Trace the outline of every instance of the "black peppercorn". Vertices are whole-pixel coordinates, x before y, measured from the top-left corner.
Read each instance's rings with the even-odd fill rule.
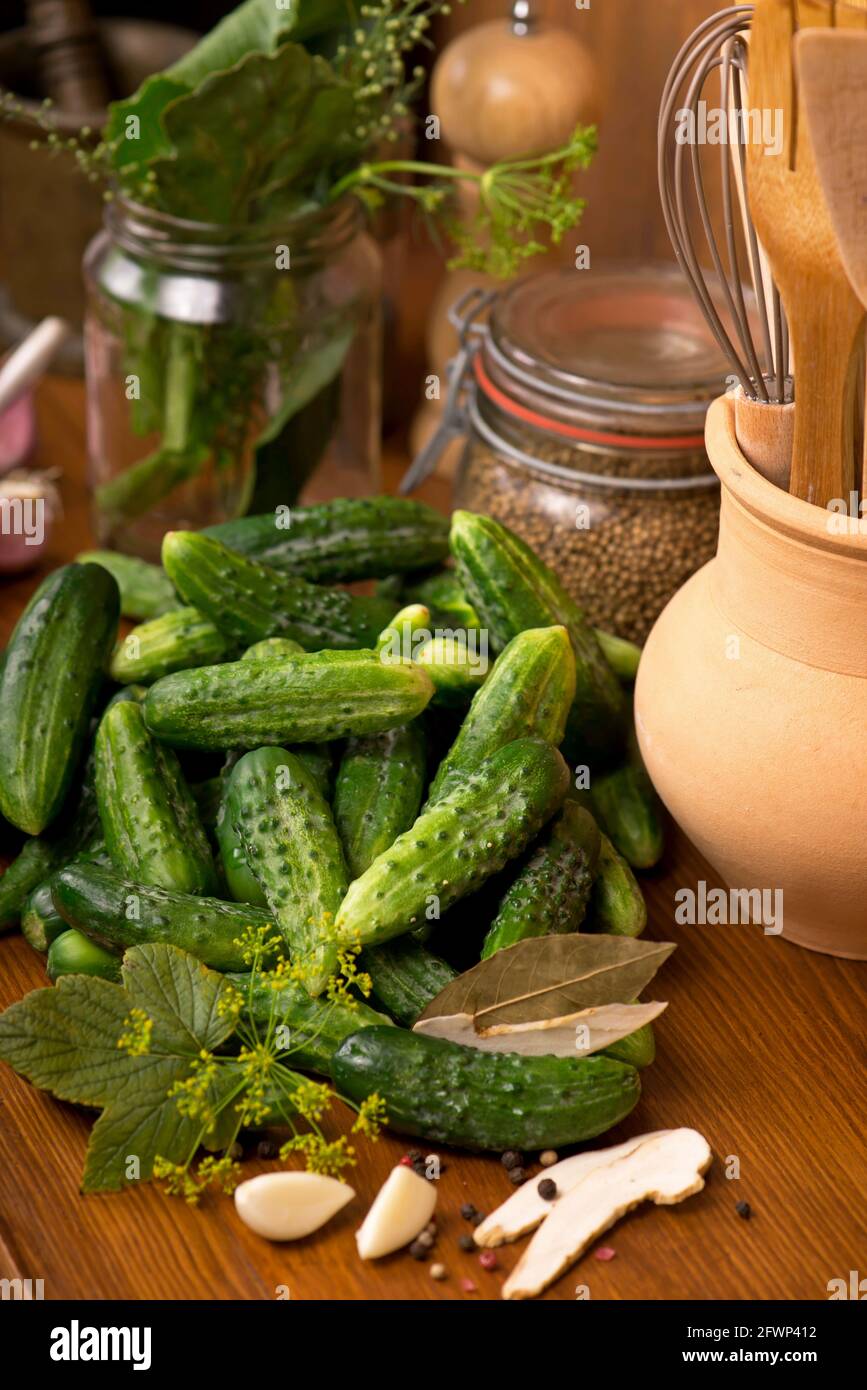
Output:
[[[471,1235],[464,1234],[459,1237],[458,1242],[460,1248],[465,1251],[472,1251],[476,1248],[474,1239]]]
[[[510,1150],[503,1153],[501,1160],[503,1166],[508,1170],[512,1170],[523,1166],[523,1157],[521,1152]]]
[[[523,1167],[518,1166],[510,1169],[508,1174],[510,1182],[516,1186],[520,1185],[526,1180],[526,1173]]]
[[[749,1220],[751,1216],[751,1208],[748,1202],[741,1200],[736,1203],[735,1210],[742,1219]]]
[[[476,1213],[476,1209],[472,1204],[466,1203],[461,1206],[460,1213],[465,1220],[471,1220]]]
[[[547,1201],[553,1201],[557,1194],[557,1186],[555,1181],[549,1178],[544,1178],[538,1183],[537,1190],[542,1198]]]
[[[412,1258],[418,1261],[423,1261],[428,1257],[429,1251],[429,1247],[417,1240],[409,1246],[409,1252]]]

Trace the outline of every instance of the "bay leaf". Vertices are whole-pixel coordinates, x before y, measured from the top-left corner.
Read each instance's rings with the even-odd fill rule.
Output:
[[[580,1010],[615,1003],[629,1003],[639,995],[675,948],[675,944],[611,936],[575,934],[528,939],[498,952],[455,979],[429,1003],[418,1021],[445,1015],[471,1014],[477,1031],[499,1024],[517,1024],[567,1016]]]
[[[667,1007],[667,1003],[649,1002],[636,1004],[610,1004],[584,1009],[563,1017],[539,1019],[521,1024],[500,1024],[480,1030],[476,1030],[474,1016],[469,1014],[443,1015],[417,1022],[412,1030],[487,1052],[507,1052],[527,1056],[555,1055],[581,1058],[605,1049],[656,1019]]]

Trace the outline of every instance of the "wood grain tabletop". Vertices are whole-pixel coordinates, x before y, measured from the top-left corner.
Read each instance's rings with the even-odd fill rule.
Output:
[[[720,881],[683,836],[673,828],[663,865],[643,879],[650,910],[649,938],[678,942],[678,949],[657,978],[654,993],[670,1005],[656,1026],[658,1059],[642,1073],[643,1096],[634,1112],[600,1144],[659,1128],[694,1126],[706,1136],[715,1155],[704,1192],[673,1208],[644,1206],[616,1225],[603,1242],[617,1253],[604,1263],[591,1251],[545,1295],[557,1299],[827,1299],[829,1280],[867,1273],[864,1065],[867,1054],[867,965],[809,954],[753,926],[681,926],[674,923],[676,889]],[[271,1246],[240,1223],[230,1199],[216,1195],[194,1209],[145,1185],[119,1194],[81,1197],[78,1185],[91,1118],[84,1112],[54,1101],[2,1066],[0,1070],[0,1278],[43,1279],[45,1299],[495,1299],[524,1242],[498,1252],[499,1268],[489,1271],[458,1245],[463,1202],[488,1212],[512,1191],[499,1160],[441,1150],[435,1257],[448,1271],[441,1283],[406,1253],[362,1264],[353,1235],[381,1183],[408,1143],[385,1134],[376,1145],[358,1142],[358,1164],[348,1177],[358,1196],[324,1230],[301,1242]],[[44,568],[66,560],[88,543],[81,385],[53,379],[41,387],[39,466],[61,469],[65,512]],[[42,962],[17,933],[0,939],[0,1007],[46,984]],[[4,641],[40,573],[0,584],[0,641]],[[280,1166],[257,1158],[253,1144],[246,1175]],[[400,458],[387,458],[387,481],[394,482]],[[749,1220],[736,1212],[737,1202],[749,1203]],[[428,500],[447,501],[435,484]]]

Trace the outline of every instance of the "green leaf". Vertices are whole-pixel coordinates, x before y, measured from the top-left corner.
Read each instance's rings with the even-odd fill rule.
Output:
[[[528,939],[496,953],[450,983],[425,1009],[418,1022],[442,1016],[471,1015],[476,1031],[569,1016],[583,1010],[618,1003],[626,1004],[636,998],[675,949],[675,945],[613,936],[571,935]]]
[[[153,159],[171,154],[171,147],[161,123],[162,114],[172,101],[192,92],[209,77],[232,68],[251,52],[274,53],[283,42],[293,38],[298,41],[327,32],[350,19],[346,0],[246,0],[219,23],[176,63],[161,73],[149,77],[131,97],[111,104],[105,136],[108,141],[120,140],[113,162],[116,169],[131,172],[134,167],[143,168]],[[130,132],[136,130],[137,122],[138,138],[130,138]]]
[[[115,1190],[130,1181],[126,1170],[130,1155],[139,1159],[139,1179],[148,1180],[157,1154],[177,1163],[187,1160],[201,1132],[201,1120],[184,1118],[168,1095],[173,1085],[189,1076],[200,1051],[216,1049],[233,1031],[232,1019],[220,1017],[218,1003],[231,986],[222,977],[176,947],[159,944],[132,948],[124,957],[122,986],[84,975],[63,977],[54,988],[36,990],[0,1014],[0,1057],[35,1084],[60,1099],[103,1109],[90,1138],[83,1182],[84,1191]],[[132,1010],[141,1008],[152,1021],[149,1049],[144,1056],[132,1056],[117,1045]],[[238,1080],[229,1065],[214,1084],[229,1093]]]
[[[163,114],[163,125],[172,153],[150,166],[157,176],[160,202],[176,216],[219,223],[235,223],[275,216],[290,211],[301,202],[303,185],[313,183],[324,159],[331,165],[353,112],[353,91],[338,81],[328,63],[296,44],[285,44],[276,54],[250,53],[228,72],[215,73],[194,92],[171,103]]]

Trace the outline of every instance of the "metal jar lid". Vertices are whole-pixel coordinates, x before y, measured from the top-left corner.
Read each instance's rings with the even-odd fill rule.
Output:
[[[527,426],[533,432],[598,451],[684,455],[703,449],[705,416],[710,403],[726,389],[729,366],[677,266],[651,263],[583,271],[563,269],[520,280],[498,293],[472,292],[456,305],[451,317],[460,334],[460,350],[449,369],[449,395],[441,428],[409,470],[403,489],[414,487],[430,472],[447,440],[471,426],[492,442],[502,422]],[[620,481],[639,488],[665,486],[666,480],[635,480]],[[707,486],[716,485],[715,475],[707,468]],[[669,482],[682,488],[687,480],[682,476]],[[504,451],[518,455],[513,445]],[[692,483],[705,482],[704,473]]]

